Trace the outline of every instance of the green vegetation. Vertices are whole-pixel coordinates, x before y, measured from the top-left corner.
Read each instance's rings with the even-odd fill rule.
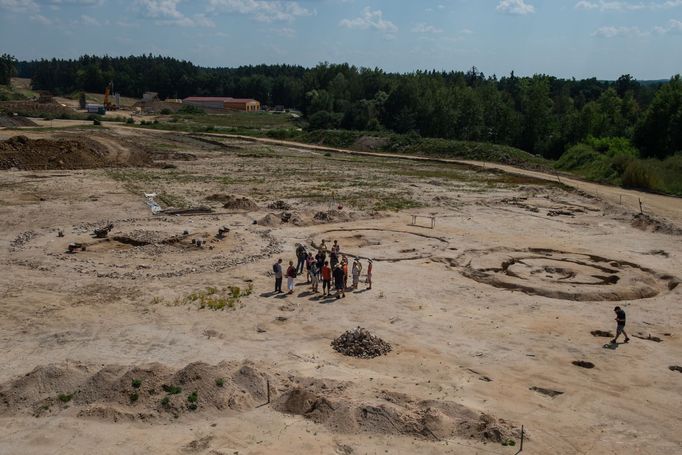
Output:
[[[170,408],[170,400],[169,396],[165,396],[160,402],[163,407],[167,409]]]
[[[183,105],[178,111],[179,114],[198,115],[204,115],[206,114],[204,110],[196,106],[190,105]]]
[[[130,402],[133,403],[137,402],[139,398],[139,393],[135,391],[130,394],[129,397]]]
[[[215,381],[216,386],[222,388],[224,385],[224,379],[222,378],[217,378]]]
[[[59,401],[64,402],[62,403],[67,403],[71,401],[74,395],[74,393],[70,393],[72,394],[59,394],[58,397]]]
[[[141,387],[142,381],[139,379],[133,379],[132,382],[132,387],[138,389]]]
[[[631,188],[673,194],[682,196],[682,152],[661,160],[652,158],[646,159],[641,159],[637,150],[626,138],[604,138],[598,139],[590,137],[584,142],[569,148],[554,165],[558,169],[575,173],[589,180]]]
[[[253,285],[250,283],[245,289],[235,286],[231,286],[220,289],[214,287],[210,287],[205,290],[194,292],[182,298],[176,300],[175,305],[197,304],[200,309],[222,310],[226,308],[230,309],[234,309],[241,298],[250,295],[253,291]]]
[[[0,85],[9,85],[12,77],[16,76],[17,68],[16,69],[17,60],[13,56],[6,54],[2,54],[0,57]]]
[[[179,394],[182,392],[182,388],[176,386],[163,384],[162,387],[163,391],[170,395],[174,395]]]

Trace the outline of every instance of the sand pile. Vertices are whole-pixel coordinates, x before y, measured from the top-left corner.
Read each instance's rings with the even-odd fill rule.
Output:
[[[37,126],[37,124],[31,120],[27,118],[20,116],[8,116],[0,115],[0,127],[14,128],[15,127],[26,127]]]
[[[249,362],[223,362],[215,366],[197,362],[176,371],[156,363],[141,367],[128,367],[112,365],[97,368],[81,364],[51,365],[38,367],[21,378],[0,387],[0,414],[30,413],[36,416],[50,415],[65,412],[82,417],[95,417],[113,421],[157,418],[207,410],[230,410],[243,411],[267,402],[267,380],[275,391],[279,384],[277,378],[262,371]]]
[[[148,156],[142,152],[130,153],[125,162],[117,162],[111,156],[107,148],[98,142],[93,140],[84,138],[52,140],[46,139],[30,139],[25,136],[16,136],[4,141],[0,141],[0,169],[7,169],[16,168],[20,170],[63,169],[85,169],[118,166],[136,166],[148,164]]]
[[[356,329],[347,331],[331,342],[331,346],[337,351],[345,355],[367,359],[385,355],[392,350],[391,345],[380,338],[373,335],[367,330],[358,326]]]
[[[520,432],[503,420],[471,410],[457,403],[433,400],[419,401],[401,393],[381,392],[376,400],[358,401],[348,398],[346,393],[340,393],[324,385],[311,384],[306,387],[298,387],[280,397],[275,404],[275,408],[281,412],[302,416],[339,433],[356,434],[360,432],[410,436],[433,440],[440,440],[458,437],[488,442],[502,443],[519,437]]]
[[[241,197],[232,195],[224,194],[214,194],[207,197],[206,200],[214,202],[218,202],[223,204],[223,208],[227,209],[236,210],[255,211],[259,210],[259,206],[252,200],[246,197]]]
[[[633,216],[631,224],[634,227],[643,231],[650,232],[654,232],[672,235],[682,235],[682,229],[672,224],[662,221],[644,213],[640,213]]]

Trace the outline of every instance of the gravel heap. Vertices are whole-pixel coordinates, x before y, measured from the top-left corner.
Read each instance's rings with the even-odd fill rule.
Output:
[[[358,326],[356,329],[347,331],[332,341],[331,345],[336,351],[348,356],[350,356],[367,359],[385,355],[392,350],[391,345],[380,338],[373,335],[367,330]]]

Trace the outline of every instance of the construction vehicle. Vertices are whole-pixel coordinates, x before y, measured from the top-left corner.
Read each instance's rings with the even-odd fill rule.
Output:
[[[117,110],[119,108],[118,104],[118,98],[119,98],[118,94],[113,94],[113,81],[110,81],[106,88],[105,88],[103,104],[107,111],[113,110]],[[113,95],[117,102],[112,103],[109,97]]]

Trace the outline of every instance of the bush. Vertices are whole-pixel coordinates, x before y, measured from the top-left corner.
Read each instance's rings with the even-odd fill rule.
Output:
[[[644,164],[642,161],[634,160],[629,163],[622,177],[622,183],[623,187],[647,190],[651,190],[656,189],[659,185],[656,178]]]
[[[183,105],[177,112],[181,114],[187,114],[191,115],[196,114],[205,114],[204,110],[198,107],[191,105]]]
[[[133,118],[132,117],[128,117],[126,120],[126,123],[129,124],[133,124],[135,123]]]
[[[165,115],[169,115],[173,112],[168,108],[165,108],[160,111],[160,114]]]

